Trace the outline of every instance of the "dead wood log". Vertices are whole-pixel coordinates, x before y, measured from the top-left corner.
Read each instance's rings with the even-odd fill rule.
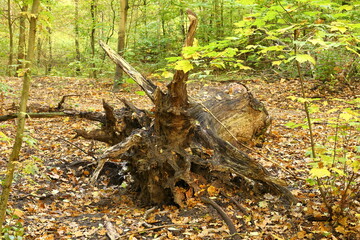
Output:
[[[65,103],[66,98],[76,96],[81,96],[79,95],[64,95],[58,104],[57,107],[44,106],[40,104],[32,104],[27,107],[27,111],[26,118],[51,118],[67,116],[71,115],[72,116],[76,115],[77,114],[73,111],[69,110],[64,110],[63,104]],[[0,117],[0,122],[9,120],[14,119],[18,117],[18,113],[11,113],[13,114],[9,114],[1,116]],[[18,111],[18,106],[16,106],[13,102],[12,110]]]
[[[208,109],[214,106],[210,104],[208,108],[189,100],[185,84],[189,74],[177,69],[172,81],[167,87],[167,93],[158,88],[151,81],[146,79],[117,54],[104,44],[100,43],[110,58],[141,86],[155,105],[155,114],[138,109],[128,103],[124,102],[126,106],[118,117],[114,117],[117,113],[110,108],[104,103],[105,115],[102,119],[106,126],[102,128],[104,136],[110,131],[110,136],[115,137],[116,141],[107,141],[112,145],[99,160],[98,169],[107,159],[117,158],[127,162],[132,180],[133,189],[137,189],[139,199],[145,204],[153,204],[176,203],[180,206],[186,204],[187,199],[195,194],[201,194],[201,187],[207,184],[211,184],[215,181],[226,187],[239,187],[239,179],[249,182],[265,191],[280,195],[292,203],[296,200],[279,179],[273,176],[263,167],[243,152],[219,136],[216,129],[216,124],[212,122]],[[196,15],[189,10],[190,27],[185,46],[191,46],[197,23]],[[251,99],[249,105],[260,106]],[[79,136],[87,137],[83,132]],[[221,106],[214,105],[221,111]],[[122,117],[122,122],[117,120]]]
[[[26,116],[28,118],[49,118],[62,117],[67,116],[67,114],[63,112],[40,112],[38,113],[27,113]],[[18,116],[18,114],[16,113],[12,114],[11,114],[0,116],[0,122],[3,121],[5,121],[17,118]]]

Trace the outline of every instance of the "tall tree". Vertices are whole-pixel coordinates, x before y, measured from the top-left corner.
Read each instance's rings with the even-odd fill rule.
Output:
[[[2,234],[2,227],[5,219],[7,204],[9,196],[16,164],[19,160],[19,156],[23,139],[23,134],[25,126],[26,114],[26,108],[28,99],[31,80],[31,74],[30,70],[27,70],[24,74],[19,113],[18,114],[18,122],[14,145],[7,165],[7,173],[2,185],[2,193],[0,197],[0,239]],[[40,0],[33,0],[32,8],[30,18],[29,38],[28,45],[28,51],[26,60],[26,69],[30,69],[31,69],[32,65],[32,61],[34,61],[34,55],[36,32],[36,25],[38,13],[39,12]]]
[[[22,1],[21,12],[20,11],[19,24],[19,32],[18,47],[17,62],[16,75],[18,75],[19,71],[24,68],[24,63],[26,48],[26,22],[27,18],[26,17],[26,13],[28,10],[28,5],[26,1]]]
[[[91,66],[92,70],[90,74],[90,77],[97,78],[97,74],[95,60],[95,36],[97,21],[96,17],[97,7],[97,0],[91,0],[90,8],[91,16],[91,32],[90,36],[91,52],[92,59],[91,60]]]
[[[46,76],[47,75],[50,73],[51,73],[53,61],[53,56],[52,39],[52,30],[51,26],[49,26],[47,27],[48,37],[48,50],[47,61],[45,72]],[[49,10],[51,10],[50,8]]]
[[[119,54],[122,55],[125,47],[126,30],[126,26],[127,14],[129,8],[128,4],[128,0],[120,0],[120,9],[119,14],[120,12],[119,21],[118,41],[118,45],[117,49]],[[123,73],[122,69],[118,66],[116,66],[115,78],[114,81],[113,90],[115,91],[119,90],[121,81],[123,74]]]
[[[13,32],[12,20],[11,13],[11,0],[8,0],[7,3],[7,9],[8,7],[7,16],[8,20],[9,36],[9,51],[8,68],[8,75],[11,76],[12,76],[12,71],[11,71],[13,63],[13,55],[14,51],[13,42],[14,42],[13,39],[14,39]]]
[[[80,47],[79,40],[79,0],[75,0],[75,37],[75,45],[76,57],[75,57],[77,62],[76,67],[76,75],[80,75],[81,73],[80,65],[81,59]]]

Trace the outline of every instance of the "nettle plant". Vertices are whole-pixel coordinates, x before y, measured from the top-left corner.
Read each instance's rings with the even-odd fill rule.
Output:
[[[335,230],[341,233],[345,231],[342,227],[345,227],[347,223],[347,217],[355,214],[349,207],[356,201],[356,197],[360,188],[359,175],[360,163],[360,147],[358,142],[360,127],[360,122],[358,121],[360,114],[354,110],[359,106],[360,97],[353,100],[331,99],[337,102],[336,106],[327,111],[326,114],[334,116],[327,119],[310,119],[315,123],[321,124],[333,129],[334,134],[326,137],[321,144],[315,144],[314,148],[307,151],[307,155],[311,157],[309,174],[308,183],[318,189],[323,202],[326,208],[329,219],[335,223]],[[321,109],[328,105],[327,101],[321,102],[317,99],[311,99],[291,97],[294,100],[302,103],[305,101],[309,103],[309,109],[310,114],[322,113]],[[290,122],[285,125],[290,128],[296,128],[300,127],[308,130],[310,126],[306,123],[307,119],[302,123],[298,123]],[[322,130],[325,136],[326,129]],[[359,213],[357,217],[360,218]]]

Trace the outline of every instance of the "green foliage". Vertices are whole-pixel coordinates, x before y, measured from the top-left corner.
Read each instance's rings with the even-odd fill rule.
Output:
[[[321,1],[299,0],[297,1],[277,1],[273,4],[269,4],[269,1],[238,1],[248,13],[242,20],[236,23],[235,36],[219,41],[215,41],[203,46],[183,50],[183,55],[187,58],[192,59],[192,63],[197,66],[199,70],[206,68],[227,69],[236,68],[240,70],[252,69],[256,70],[271,69],[290,75],[294,72],[292,62],[298,61],[305,70],[305,75],[311,76],[325,83],[344,83],[349,84],[360,76],[360,24],[353,21],[360,18],[360,2],[352,2],[352,6],[328,0]]]
[[[356,145],[358,138],[358,133],[360,130],[360,122],[358,121],[360,114],[355,110],[359,105],[360,99],[358,98],[350,101],[346,101],[341,99],[331,99],[338,102],[337,107],[329,110],[327,114],[337,115],[326,120],[318,119],[312,119],[313,121],[320,122],[335,130],[335,136],[328,135],[325,142],[315,146],[316,158],[312,158],[312,162],[309,163],[310,169],[309,174],[308,183],[319,189],[323,201],[330,216],[335,224],[339,224],[340,219],[348,214],[349,209],[348,206],[352,204],[355,198],[354,197],[360,187],[359,179],[360,161],[360,146]],[[311,102],[309,109],[312,113],[321,112],[321,108],[328,104],[326,101],[321,104],[317,103],[318,100],[297,98],[292,99],[302,102],[306,101]],[[301,127],[307,129],[307,123],[297,124],[290,122],[285,125],[291,128]],[[307,153],[311,155],[311,149]],[[345,106],[345,104],[352,107]]]
[[[0,141],[4,142],[8,142],[9,143],[11,139],[12,138],[10,138],[2,132],[0,130]],[[2,127],[1,125],[0,127]]]
[[[3,227],[2,232],[2,236],[4,240],[20,240],[24,239],[24,232],[25,234],[23,223],[21,216],[23,213],[21,210],[17,209],[13,210],[7,209],[7,214],[10,216],[7,222],[6,226]]]

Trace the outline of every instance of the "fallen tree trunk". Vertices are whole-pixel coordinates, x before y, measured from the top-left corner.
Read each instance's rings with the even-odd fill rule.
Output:
[[[40,112],[38,113],[28,113],[26,114],[26,118],[49,118],[60,117],[67,116],[67,114],[63,112]],[[18,114],[14,113],[15,114],[11,114],[0,116],[0,122],[3,121],[5,121],[13,119],[18,118]]]
[[[155,105],[155,111],[151,112],[138,109],[124,99],[125,108],[120,111],[115,111],[104,102],[105,113],[96,120],[103,122],[103,128],[91,132],[77,131],[77,136],[94,139],[106,142],[112,145],[99,159],[98,167],[96,173],[98,174],[107,159],[117,158],[127,162],[129,173],[132,178],[132,186],[137,190],[139,199],[145,204],[154,204],[175,203],[182,207],[191,197],[206,194],[206,187],[215,183],[225,188],[233,187],[238,188],[245,183],[250,183],[258,189],[280,195],[292,203],[296,200],[279,179],[273,176],[263,167],[243,152],[218,135],[220,127],[214,121],[214,115],[208,110],[214,107],[221,113],[221,103],[213,105],[199,104],[193,101],[189,101],[186,86],[188,73],[181,70],[177,70],[172,81],[167,87],[167,92],[163,92],[129,65],[125,60],[105,44],[101,42],[100,44],[111,59],[138,83]],[[191,22],[185,46],[192,46],[197,20],[196,15],[188,10],[189,18]],[[247,98],[250,106],[254,106],[254,111],[261,111],[259,102],[253,100],[252,95],[248,93]],[[221,123],[221,118],[216,120]]]

